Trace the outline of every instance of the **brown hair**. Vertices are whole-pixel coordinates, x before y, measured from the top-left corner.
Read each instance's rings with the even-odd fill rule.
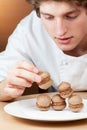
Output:
[[[33,5],[35,10],[36,10],[37,16],[41,17],[40,16],[39,11],[39,7],[42,2],[52,1],[59,2],[65,2],[76,5],[77,6],[81,6],[85,8],[86,10],[87,8],[87,0],[27,0],[29,3]]]

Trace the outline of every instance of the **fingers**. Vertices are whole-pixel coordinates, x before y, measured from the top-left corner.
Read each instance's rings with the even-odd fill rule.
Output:
[[[38,74],[30,72],[31,71],[27,71],[23,69],[19,69],[16,71],[16,75],[14,76],[19,77],[25,79],[28,81],[33,82],[40,82],[41,80],[41,78]]]
[[[39,76],[39,71],[34,65],[27,63],[29,62],[22,61],[20,62],[18,62],[9,70],[8,75],[6,81],[6,87],[4,89],[4,94],[8,96],[5,96],[9,98],[9,99],[13,98],[17,98],[18,96],[22,95],[26,87],[31,87],[33,82],[35,82],[39,83],[41,80],[41,76]],[[2,100],[8,100],[6,99],[2,98],[4,99]]]
[[[19,61],[21,62],[17,62],[16,67],[16,68],[23,69],[24,69],[31,72],[38,73],[39,71],[34,65],[29,63],[25,61]]]
[[[7,83],[12,87],[13,86],[11,85],[16,86],[19,88],[22,88],[25,87],[23,88],[27,87],[31,87],[32,85],[32,83],[24,79],[17,77],[12,77],[9,79],[7,79]]]
[[[39,83],[41,80],[41,76],[40,76],[37,74],[27,71],[23,69],[14,69],[14,72],[13,70],[9,72],[9,74],[7,78],[7,80],[8,84],[19,85],[19,86],[30,87],[31,86],[33,82],[35,82]]]
[[[16,71],[14,68],[15,72],[14,73],[16,77],[24,78],[25,79],[32,82],[40,82],[41,81],[41,77],[38,75],[39,71],[34,65],[29,63],[25,61],[19,61],[21,62],[17,62],[16,66],[15,64]]]
[[[4,90],[4,92],[7,94],[5,94],[7,97],[16,98],[22,95],[25,89],[26,88],[17,88],[17,86],[13,86],[15,87],[6,87]]]
[[[20,62],[19,61],[16,65],[11,68],[8,74],[7,81],[8,84],[12,85],[16,85],[20,87],[20,86],[24,87],[28,87],[32,86],[32,83],[35,82],[39,83],[41,80],[41,76],[38,75],[39,71],[35,66],[24,61]]]

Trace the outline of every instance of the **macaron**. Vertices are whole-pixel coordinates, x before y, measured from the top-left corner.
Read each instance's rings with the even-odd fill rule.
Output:
[[[47,94],[41,94],[37,96],[36,99],[36,105],[37,109],[41,110],[42,111],[46,111],[50,109],[51,103],[51,97]]]
[[[62,110],[66,107],[66,103],[65,99],[60,96],[59,94],[55,94],[55,96],[54,94],[51,100],[52,101],[51,105],[54,110],[58,110],[58,111]]]
[[[59,86],[58,85],[58,90],[60,94],[61,97],[66,98],[67,98],[72,95],[73,91],[72,87],[71,87],[70,83],[66,82],[61,82]]]
[[[74,94],[74,96],[73,94],[70,98],[69,96],[68,102],[68,106],[70,110],[74,112],[78,112],[82,110],[80,109],[82,109],[84,105],[82,99],[79,95]]]
[[[41,77],[41,81],[42,82],[38,83],[38,87],[45,90],[52,86],[53,82],[53,80],[51,78],[49,73],[47,72],[40,72],[39,74]]]

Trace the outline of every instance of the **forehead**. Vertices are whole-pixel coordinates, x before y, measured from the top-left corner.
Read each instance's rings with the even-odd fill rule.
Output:
[[[64,14],[73,10],[80,10],[81,7],[79,7],[75,5],[64,2],[56,2],[52,1],[48,1],[46,2],[42,2],[40,6],[40,11],[43,12],[50,14],[58,14],[56,13],[60,14],[64,13]]]

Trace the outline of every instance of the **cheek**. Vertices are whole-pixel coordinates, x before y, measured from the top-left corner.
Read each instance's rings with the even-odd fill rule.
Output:
[[[75,24],[76,25],[72,27],[73,31],[73,35],[75,39],[74,40],[76,41],[74,41],[76,44],[81,42],[85,40],[86,38],[87,40],[87,23],[85,22],[77,22],[79,23]]]
[[[79,34],[80,32],[83,36],[83,34],[87,33],[87,20],[83,20],[79,19],[81,20],[76,23],[72,25],[76,25],[74,26],[73,27],[75,31],[75,32]]]

